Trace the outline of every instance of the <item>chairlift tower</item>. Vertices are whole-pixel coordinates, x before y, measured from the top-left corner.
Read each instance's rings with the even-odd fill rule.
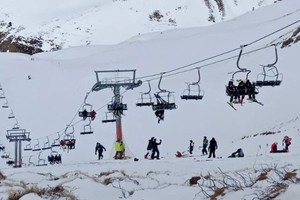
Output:
[[[113,96],[113,101],[111,105],[108,105],[108,110],[110,111],[114,110],[113,105],[120,105],[122,106],[121,110],[127,110],[127,105],[122,103],[122,99],[120,91],[121,91],[121,87],[125,88],[126,90],[133,89],[142,85],[142,81],[140,80],[136,82],[135,77],[136,70],[105,70],[103,71],[95,71],[96,75],[97,82],[95,84],[92,88],[92,91],[99,91],[103,89],[109,88],[113,89],[114,97]],[[120,140],[123,140],[122,128],[122,124],[121,120],[122,118],[122,114],[119,114],[113,113],[115,117],[116,121],[116,138]],[[112,77],[108,76],[110,75],[114,75]],[[101,80],[101,77],[105,77],[103,78]]]
[[[30,133],[25,131],[27,130],[25,129],[14,129],[12,130],[7,130],[7,134],[6,137],[9,141],[10,142],[15,142],[15,155],[14,166],[15,168],[22,167],[22,141],[30,141]]]

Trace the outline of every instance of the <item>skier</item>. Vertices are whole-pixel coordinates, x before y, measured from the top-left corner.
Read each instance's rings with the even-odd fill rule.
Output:
[[[292,138],[288,137],[289,136],[284,136],[283,140],[282,141],[283,146],[285,143],[285,150],[288,151],[290,150],[288,148],[291,143]]]
[[[189,153],[192,154],[193,152],[194,147],[194,143],[193,140],[190,140],[189,149]]]
[[[98,160],[102,159],[103,157],[102,152],[103,154],[103,150],[106,151],[106,148],[98,142],[96,144],[95,150],[95,154],[96,156],[98,152]]]
[[[147,152],[144,156],[145,159],[148,159],[148,156],[151,152],[153,148],[153,143],[154,137],[151,137],[153,138],[149,139],[147,147]]]
[[[90,114],[91,118],[91,120],[94,120],[96,116],[96,111],[94,110],[92,110]]]
[[[251,100],[255,102],[256,101],[255,96],[255,85],[250,82],[248,78],[245,84],[246,93],[248,94],[249,100]]]
[[[228,102],[232,103],[236,103],[237,101],[237,87],[234,85],[232,80],[231,79],[228,83],[228,85],[226,89],[227,94],[230,96],[230,101]]]
[[[88,113],[86,109],[84,109],[84,111],[82,113],[83,120],[84,120],[88,117]]]
[[[160,154],[160,153],[158,149],[158,145],[160,145],[162,141],[161,138],[159,143],[156,142],[156,138],[154,138],[152,145],[152,150],[151,159],[157,158],[155,159],[161,159],[159,158]]]
[[[214,159],[216,156],[215,155],[215,151],[217,148],[217,142],[214,137],[210,140],[209,148],[208,146],[209,153],[209,157],[207,158],[211,158],[212,155]]]
[[[207,149],[208,144],[208,140],[206,136],[204,136],[203,141],[202,155],[207,155],[208,153],[206,147]]]
[[[244,81],[240,79],[236,81],[238,81],[238,87],[237,85],[238,93],[238,102],[242,104],[243,104],[243,102],[245,94],[245,90],[246,90]]]

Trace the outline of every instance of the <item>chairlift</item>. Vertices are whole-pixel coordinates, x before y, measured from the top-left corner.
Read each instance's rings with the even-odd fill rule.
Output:
[[[5,147],[2,143],[1,141],[0,146],[0,152],[3,151],[5,151]]]
[[[37,139],[37,143],[35,144],[33,149],[31,150],[34,151],[41,151],[41,149],[39,143],[39,139]]]
[[[8,119],[16,118],[15,117],[13,111],[11,109],[11,112],[8,117]]]
[[[152,109],[155,111],[160,110],[169,110],[176,109],[177,107],[177,105],[175,103],[175,99],[173,95],[170,94],[174,93],[166,90],[161,89],[160,86],[163,74],[162,72],[158,85],[158,89],[161,90],[153,95],[155,96],[157,102],[152,105]],[[165,94],[167,95],[164,95]]]
[[[95,119],[96,113],[92,108],[92,105],[86,102],[86,100],[89,94],[89,92],[88,92],[84,100],[84,105],[82,107],[82,111],[81,111],[78,113],[80,118],[81,116],[83,119],[84,120],[89,117],[90,118],[93,120]]]
[[[8,166],[12,166],[15,162],[15,161],[11,159],[13,158],[8,158],[8,162],[7,160],[6,163]]]
[[[27,145],[26,143],[26,147],[25,145],[24,151],[32,151],[31,142],[29,140]]]
[[[91,126],[91,119],[89,119],[89,123],[84,125],[83,128],[84,129],[83,132],[79,133],[82,135],[89,134],[93,134],[93,132]]]
[[[64,138],[60,141],[60,145],[65,149],[66,148],[71,149],[75,149],[75,145],[76,139],[74,139],[74,126],[67,125],[66,130],[65,128]],[[69,133],[68,130],[69,132],[69,127],[73,128],[72,129]]]
[[[7,100],[2,106],[2,108],[9,108]]]
[[[8,159],[10,157],[10,153],[7,153],[5,150],[1,156],[1,158],[6,159]]]
[[[111,112],[106,112],[105,117],[106,118],[102,120],[102,123],[105,123],[116,122],[116,120],[115,115]]]
[[[35,166],[35,163],[31,161],[32,157],[32,156],[31,154],[28,161],[28,165],[26,166],[32,166],[30,165]]]
[[[107,107],[108,111],[112,112],[116,115],[124,114],[122,113],[124,112],[122,111],[127,110],[127,104],[122,103],[122,95],[120,98],[120,102],[118,102],[114,99],[116,98],[113,98],[112,103],[107,105]]]
[[[49,156],[48,157],[48,162],[51,164],[58,164],[62,163],[61,156],[60,154],[57,153],[59,152],[51,150],[51,152]]]
[[[68,150],[73,149],[75,149],[75,145],[76,139],[74,139],[74,135],[65,135],[63,139],[60,141],[60,144],[64,150],[65,149],[67,148]]]
[[[153,98],[151,96],[150,91],[151,93],[151,88],[150,81],[148,81],[149,91],[142,93],[141,94],[141,98],[139,98],[137,104],[136,102],[136,106],[142,107],[145,106],[152,106],[154,103]]]
[[[47,142],[44,143],[44,147],[41,149],[44,150],[51,149],[51,146],[49,141],[49,137],[47,135]]]
[[[60,145],[60,135],[58,132],[58,138],[54,139],[52,145],[51,143],[51,147],[59,147]]]
[[[12,129],[16,130],[14,129],[19,129],[20,127],[18,121],[16,119],[16,122],[12,128]]]
[[[40,151],[38,157],[38,164],[35,166],[47,166],[46,160],[41,158],[40,158],[42,151]]]
[[[233,95],[228,86],[231,81],[233,83],[235,79],[237,74],[239,73],[246,74],[244,79],[242,80],[248,80],[248,77],[251,72],[252,71],[246,68],[242,68],[239,66],[239,62],[243,51],[243,47],[245,46],[241,46],[241,48],[237,61],[236,65],[237,65],[238,70],[233,73],[232,76],[232,77],[229,82],[227,86],[226,84],[226,93],[228,96],[232,96]],[[253,93],[249,93],[249,91],[245,89],[246,90],[242,90],[238,89],[237,91],[237,95],[250,95]],[[255,87],[254,90],[254,94],[258,94],[259,93],[257,87],[256,89],[255,84],[252,86]]]
[[[283,74],[279,74],[277,67],[274,65],[278,62],[278,58],[277,45],[275,44],[271,45],[275,47],[275,60],[273,63],[265,65],[261,65],[263,68],[263,72],[257,75],[257,77],[256,86],[260,87],[265,86],[270,86],[274,87],[275,86],[279,86],[281,83],[283,78]],[[269,73],[270,72],[272,73]]]
[[[0,99],[5,99],[6,98],[4,92],[2,90],[2,93],[0,95]]]
[[[200,70],[201,69],[197,68],[198,72],[198,81],[196,82],[191,83],[187,83],[187,87],[188,87],[185,91],[184,89],[183,96],[182,94],[181,99],[186,100],[200,100],[202,99],[204,95],[204,91],[200,89],[200,81],[201,79],[200,74]],[[194,88],[196,89],[191,89]]]

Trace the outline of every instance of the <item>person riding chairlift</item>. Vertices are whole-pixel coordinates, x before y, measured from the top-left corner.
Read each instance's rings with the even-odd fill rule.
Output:
[[[83,120],[84,120],[88,117],[88,113],[86,109],[84,109],[84,111],[82,113]]]
[[[158,123],[160,123],[161,120],[164,120],[164,110],[158,110],[154,112],[156,113],[155,114],[158,119]]]
[[[255,96],[255,85],[251,83],[249,79],[248,78],[245,84],[246,93],[248,94],[249,100],[256,101]]]
[[[94,120],[96,116],[96,111],[94,110],[92,110],[90,114],[91,118],[91,120]]]
[[[228,83],[228,85],[226,89],[227,94],[230,96],[230,103],[236,103],[237,101],[238,93],[237,88],[238,87],[234,85],[232,80],[231,79]]]

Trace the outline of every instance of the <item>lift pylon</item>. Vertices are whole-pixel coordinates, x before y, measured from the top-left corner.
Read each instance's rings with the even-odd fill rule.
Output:
[[[106,70],[104,71],[95,71],[97,81],[92,88],[92,91],[99,91],[103,89],[109,88],[113,89],[113,91],[114,95],[112,104],[108,106],[109,111],[113,113],[116,120],[116,136],[117,140],[123,140],[122,128],[121,121],[123,110],[127,110],[127,105],[122,103],[121,88],[125,88],[126,90],[133,89],[142,85],[142,81],[140,80],[139,79],[136,83],[136,76],[135,78],[136,70]],[[115,110],[112,109],[117,109]]]
[[[9,141],[10,142],[15,142],[15,156],[14,167],[22,167],[22,141],[30,141],[30,133],[25,131],[27,130],[25,129],[15,129],[11,130],[7,130],[7,134],[6,137]]]

